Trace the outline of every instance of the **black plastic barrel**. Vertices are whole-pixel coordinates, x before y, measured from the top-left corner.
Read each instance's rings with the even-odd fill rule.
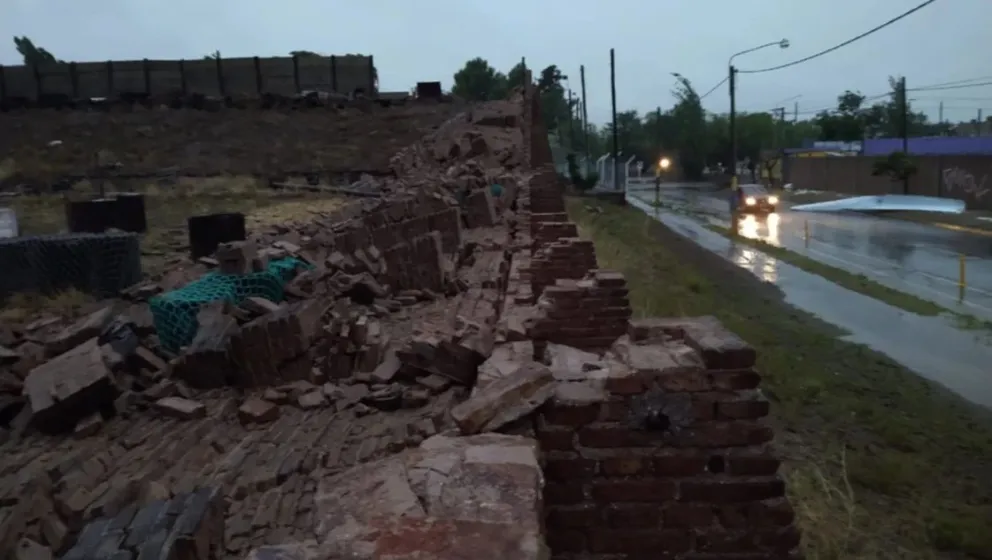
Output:
[[[193,259],[212,255],[216,250],[219,244],[246,239],[245,216],[240,213],[220,213],[207,215],[189,217],[187,221],[190,251]]]
[[[98,199],[73,201],[66,201],[65,207],[67,227],[70,233],[103,233],[107,228],[115,227],[116,217],[118,210],[116,199],[102,198]]]
[[[123,231],[134,233],[145,233],[147,230],[147,220],[145,202],[145,196],[140,193],[120,193],[116,195],[117,211],[115,218],[115,227]]]

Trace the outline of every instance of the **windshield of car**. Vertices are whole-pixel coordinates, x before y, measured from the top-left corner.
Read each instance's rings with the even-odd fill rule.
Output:
[[[758,196],[767,194],[767,191],[760,185],[742,185],[741,188],[742,192],[747,195]]]

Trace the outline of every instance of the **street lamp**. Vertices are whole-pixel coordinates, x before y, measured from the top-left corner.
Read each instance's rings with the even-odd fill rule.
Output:
[[[787,49],[790,45],[789,39],[784,38],[778,41],[771,42],[738,52],[734,54],[728,59],[729,81],[730,105],[730,114],[729,119],[731,143],[730,165],[732,174],[731,181],[731,185],[732,189],[736,189],[738,184],[737,171],[737,147],[736,124],[735,84],[737,71],[733,65],[733,61],[735,57],[763,49],[777,46],[782,49]]]
[[[664,157],[660,159],[659,164],[659,168],[662,170],[666,170],[670,167],[671,163],[669,159],[666,157]]]

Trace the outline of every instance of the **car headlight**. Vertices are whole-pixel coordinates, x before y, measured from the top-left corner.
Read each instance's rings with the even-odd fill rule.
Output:
[[[768,198],[768,202],[771,204],[777,204],[779,200],[776,196],[771,196],[769,197]]]
[[[750,206],[751,205],[755,205],[757,200],[753,197],[747,197],[745,200],[745,204]]]

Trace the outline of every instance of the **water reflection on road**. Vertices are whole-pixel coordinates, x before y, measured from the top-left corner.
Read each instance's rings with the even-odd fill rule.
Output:
[[[922,376],[945,386],[973,402],[992,408],[992,375],[987,366],[992,360],[992,350],[986,332],[959,331],[947,318],[919,316],[842,287],[823,278],[804,271],[710,230],[699,219],[662,210],[634,196],[628,196],[629,203],[680,234],[766,281],[775,283],[783,292],[786,302],[850,333],[843,339],[863,344],[886,355]],[[742,235],[770,242],[774,240],[771,234],[779,226],[766,220],[744,220]]]

